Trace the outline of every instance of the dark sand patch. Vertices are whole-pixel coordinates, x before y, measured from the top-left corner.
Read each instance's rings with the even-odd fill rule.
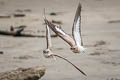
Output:
[[[92,53],[89,54],[95,56],[97,55],[98,56],[105,54],[104,52],[100,52],[96,51]]]
[[[12,16],[5,14],[1,15],[0,16],[1,19],[7,18],[10,18]]]
[[[0,51],[0,54],[3,55],[5,53],[2,51]]]
[[[14,11],[18,12],[32,12],[32,10],[30,9],[18,9]]]
[[[112,49],[108,49],[109,52],[120,52],[120,50],[118,49],[114,50]]]
[[[102,45],[106,45],[108,43],[102,40],[100,41],[96,41],[96,44],[95,42],[94,47],[97,47]]]
[[[110,61],[102,61],[103,64],[109,64],[115,66],[120,66],[120,62],[116,62]]]
[[[56,14],[58,13],[52,12],[48,15],[54,16],[58,15]]]
[[[59,25],[64,23],[61,22],[63,21],[60,21],[52,20],[52,23],[59,24]]]
[[[26,15],[27,14],[19,13],[14,13],[13,16],[17,18],[18,17],[25,17]]]
[[[51,16],[55,16],[63,14],[65,12],[52,12],[48,14]]]
[[[23,55],[25,56],[14,57],[12,58],[17,59],[26,60],[35,58],[35,57],[28,55]]]
[[[106,80],[120,80],[120,78],[109,78]]]
[[[107,22],[109,23],[120,23],[120,20],[111,20],[109,21]]]

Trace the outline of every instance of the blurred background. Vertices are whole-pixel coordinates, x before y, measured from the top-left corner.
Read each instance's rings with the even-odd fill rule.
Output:
[[[54,53],[63,56],[72,62],[81,69],[89,76],[85,77],[75,69],[69,64],[66,62],[58,58],[56,61],[49,59],[44,58],[42,51],[46,48],[46,41],[45,37],[19,37],[7,36],[0,34],[0,72],[4,72],[10,70],[16,69],[20,67],[31,67],[35,66],[44,65],[46,66],[46,74],[40,79],[43,80],[81,80],[120,80],[120,25],[120,0],[0,0],[0,31],[3,31],[10,32],[10,28],[11,26],[16,27],[23,25],[27,26],[23,32],[29,34],[45,36],[45,28],[43,14],[44,9],[45,7],[46,15],[47,19],[54,23],[54,24],[61,25],[62,29],[71,36],[72,31],[72,27],[75,14],[75,12],[79,3],[80,2],[82,6],[81,18],[82,18],[81,24],[82,30],[82,34],[84,45],[87,49],[85,53],[77,54],[72,53],[71,49],[70,51],[70,46],[61,39],[58,37],[52,37],[52,42],[53,46],[52,49]],[[55,35],[52,31],[51,32],[52,35]]]

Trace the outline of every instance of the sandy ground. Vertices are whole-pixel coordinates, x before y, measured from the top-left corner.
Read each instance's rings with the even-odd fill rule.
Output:
[[[22,13],[26,14],[26,17],[20,18],[10,17],[12,18],[0,18],[0,30],[9,30],[9,29],[11,25],[16,26],[23,25],[27,25],[27,26],[26,30],[30,30],[35,32],[34,34],[46,35],[45,34],[45,25],[42,24],[44,23],[43,16],[43,9],[46,8],[46,15],[49,20],[53,20],[60,21],[62,22],[61,27],[69,34],[71,34],[71,30],[75,13],[75,11],[79,2],[81,2],[82,6],[82,30],[84,45],[85,45],[87,49],[85,53],[83,54],[74,54],[69,50],[70,46],[63,41],[63,40],[58,37],[56,38],[52,38],[53,48],[53,52],[57,54],[61,55],[65,57],[71,61],[85,72],[89,76],[85,77],[75,69],[69,64],[61,59],[57,59],[56,61],[49,59],[44,58],[42,52],[45,48],[46,47],[46,43],[45,38],[34,38],[16,37],[6,36],[0,35],[0,51],[4,51],[4,54],[0,54],[0,72],[2,72],[14,69],[21,67],[30,67],[42,65],[45,65],[47,69],[46,73],[42,79],[40,80],[120,80],[120,25],[120,0],[0,0],[0,16],[3,15],[11,15],[15,13],[19,13],[16,11],[29,9],[29,11],[23,11]],[[48,15],[52,12],[58,13],[57,14],[56,16],[52,16]]]

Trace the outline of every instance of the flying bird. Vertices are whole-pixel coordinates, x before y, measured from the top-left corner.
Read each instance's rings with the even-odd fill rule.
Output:
[[[51,46],[52,46],[51,42],[51,38],[49,28],[48,26],[50,25],[47,25],[47,23],[45,23],[46,25],[46,37],[47,47],[44,51],[43,49],[43,54],[45,58],[54,58],[52,59],[56,60],[56,57],[60,58],[66,61],[76,68],[76,69],[84,75],[87,76],[85,73],[76,66],[71,62],[65,58],[56,54],[54,54],[51,50]]]
[[[43,51],[44,57],[47,58],[53,58],[55,61],[56,59],[53,55],[52,51],[51,50],[52,45],[51,40],[50,31],[48,25],[46,25],[46,36],[47,48],[44,50]]]
[[[70,49],[75,53],[79,53],[84,52],[86,48],[83,47],[83,43],[81,33],[81,4],[79,3],[75,16],[72,29],[72,34],[73,38],[71,38],[68,34],[63,31],[59,25],[56,25],[52,23],[45,18],[44,20],[46,24],[47,24],[50,29],[52,29],[53,33],[54,32],[61,38],[68,43],[71,47]]]

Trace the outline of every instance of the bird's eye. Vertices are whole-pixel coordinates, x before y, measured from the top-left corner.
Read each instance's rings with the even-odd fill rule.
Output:
[[[76,49],[72,47],[69,49],[73,50]]]
[[[43,53],[48,53],[49,51],[44,50]]]

